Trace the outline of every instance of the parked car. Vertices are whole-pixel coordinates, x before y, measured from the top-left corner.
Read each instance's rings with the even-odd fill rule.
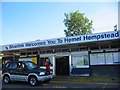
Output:
[[[25,81],[29,83],[29,85],[34,86],[38,85],[38,83],[48,82],[47,83],[53,78],[53,75],[51,74],[47,75],[49,74],[47,74],[45,69],[41,69],[34,63],[30,61],[13,61],[11,62],[6,63],[4,67],[3,68],[3,72],[2,70],[3,76],[3,82],[6,84],[10,83],[12,81]]]

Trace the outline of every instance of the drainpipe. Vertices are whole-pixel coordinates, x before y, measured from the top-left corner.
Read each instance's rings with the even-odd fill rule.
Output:
[[[69,55],[69,72],[70,76],[72,76],[71,72],[72,70],[72,55]]]
[[[55,63],[56,65],[55,57],[54,55],[53,58],[53,75],[55,75],[56,67],[56,66]]]

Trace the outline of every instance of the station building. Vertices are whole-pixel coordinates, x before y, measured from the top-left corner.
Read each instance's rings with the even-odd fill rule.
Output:
[[[68,37],[57,38],[45,40],[40,40],[28,42],[11,44],[7,45],[0,46],[0,54],[2,54],[3,55],[2,60],[2,64],[4,64],[8,61],[32,61],[40,66],[40,68],[45,68],[45,59],[48,58],[51,62],[52,63],[51,70],[55,76],[76,76],[95,77],[118,77],[120,74],[120,30],[117,31],[113,31],[98,33],[84,35]]]

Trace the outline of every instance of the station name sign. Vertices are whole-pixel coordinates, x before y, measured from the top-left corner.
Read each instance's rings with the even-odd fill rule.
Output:
[[[118,31],[114,31],[112,32],[101,33],[93,34],[83,35],[71,37],[67,37],[52,39],[44,40],[29,42],[25,43],[21,43],[15,44],[5,45],[5,48],[2,50],[6,49],[5,50],[23,49],[28,48],[41,47],[50,46],[59,45],[63,45],[75,43],[83,43],[87,42],[98,41],[107,40],[116,39],[120,37],[119,35],[120,33]]]

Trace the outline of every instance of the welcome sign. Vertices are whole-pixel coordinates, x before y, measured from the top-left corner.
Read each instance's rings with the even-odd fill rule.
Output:
[[[57,45],[63,45],[77,43],[82,43],[89,42],[98,41],[107,40],[118,39],[120,37],[119,33],[120,34],[118,31],[112,31],[114,32],[109,32],[101,33],[93,34],[83,35],[71,37],[67,37],[52,39],[37,41],[23,43],[13,44],[2,46],[3,51],[4,50],[8,50],[21,49],[29,48],[40,47],[52,46]]]

